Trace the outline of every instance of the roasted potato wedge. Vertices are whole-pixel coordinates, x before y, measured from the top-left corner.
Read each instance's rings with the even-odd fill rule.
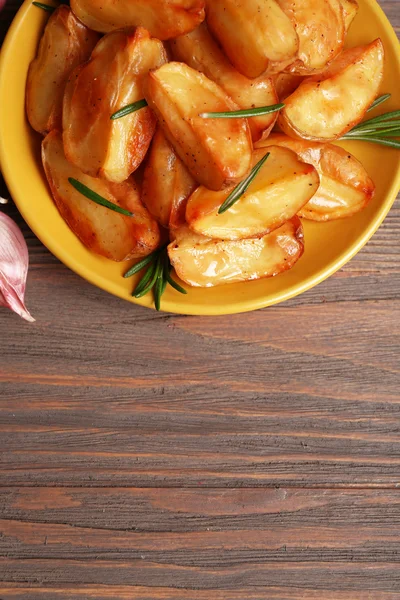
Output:
[[[242,282],[275,276],[292,268],[302,255],[304,250],[304,238],[302,226],[299,218],[295,217],[271,233],[260,238],[232,241],[210,239],[194,232],[185,226],[176,231],[174,241],[167,247],[171,263],[180,279],[192,286],[199,287],[211,287],[224,284]]]
[[[342,5],[344,18],[345,28],[346,33],[347,33],[354,19],[357,14],[359,8],[358,4],[356,0],[340,0]]]
[[[346,50],[324,71],[319,75],[305,79],[294,93],[285,100],[285,107],[280,113],[278,120],[279,125],[283,131],[292,137],[299,137],[310,140],[319,141],[328,141],[337,139],[341,137],[362,120],[367,110],[378,94],[383,77],[384,59],[384,50],[381,40],[377,39],[369,45]]]
[[[198,233],[211,238],[235,240],[262,236],[276,229],[295,215],[311,198],[319,187],[319,177],[316,170],[312,165],[302,162],[292,150],[271,145],[268,149],[270,156],[246,192],[235,205],[222,214],[218,214],[218,210],[233,189],[231,188],[218,192],[213,192],[201,186],[189,198],[186,211],[186,219],[190,228]],[[253,156],[253,165],[257,164],[266,153],[266,149],[257,149]]]
[[[277,0],[280,6],[291,20],[295,27],[299,40],[299,47],[297,59],[290,67],[290,71],[302,75],[308,75],[321,70],[333,59],[337,56],[343,47],[345,36],[345,27],[343,9],[340,0],[283,0]]]
[[[206,119],[199,116],[203,112],[213,112],[238,110],[238,106],[233,101],[219,86],[204,75],[182,63],[170,62],[149,74],[145,91],[146,100],[154,111],[165,134],[195,180],[212,190],[218,190],[228,183],[242,178],[250,170],[252,147],[251,135],[247,119]]]
[[[80,64],[89,59],[91,53],[99,39],[99,35],[85,27],[74,15],[68,6],[62,5],[56,9],[49,19],[39,45],[37,56],[31,63],[27,77],[26,98],[26,107],[28,119],[33,129],[44,135],[55,128],[61,129],[62,123],[62,111],[64,91],[68,78],[73,70]]]
[[[293,24],[290,19],[280,7],[276,0],[264,0],[261,4],[260,0],[207,0],[206,5],[208,25],[211,31],[220,42],[228,57],[237,70],[247,77],[252,78],[258,77],[267,70],[271,63],[282,63],[282,61],[293,61],[297,55],[298,47],[298,37]]]
[[[278,103],[278,97],[273,82],[269,76],[263,76],[254,80],[250,80],[235,69],[226,57],[204,23],[190,33],[171,41],[171,47],[174,58],[205,74],[210,79],[219,84],[241,109],[245,109],[272,105]],[[254,142],[268,135],[277,119],[277,113],[248,119]]]
[[[71,8],[80,20],[91,29],[99,32],[106,33],[118,28],[142,26],[147,29],[151,35],[161,40],[167,40],[189,32],[204,20],[205,16],[204,8],[205,4],[204,0],[109,0],[105,2],[101,0],[70,0]]]
[[[64,130],[63,137],[67,159],[91,176],[103,178],[119,183],[127,179],[141,164],[147,152],[156,127],[156,118],[148,106],[118,120],[111,120],[111,115],[124,106],[143,99],[143,80],[149,70],[157,67],[166,62],[167,56],[162,42],[151,37],[146,30],[140,28],[115,31],[104,36],[93,51],[90,61],[76,69],[73,73],[67,85],[64,100],[63,125]]]
[[[185,208],[183,204],[195,189],[197,185],[163,134],[162,130],[158,128],[152,143],[145,169],[142,190],[142,201],[154,218],[165,228],[178,226],[182,221],[182,211],[184,220]]]
[[[160,242],[160,234],[158,225],[141,202],[138,188],[133,178],[123,183],[117,184],[90,177],[67,161],[64,153],[61,133],[54,130],[46,136],[42,144],[42,161],[55,203],[65,221],[85,246],[94,253],[115,261],[122,261],[137,257],[144,257],[156,249]],[[75,190],[68,180],[70,178],[76,179],[111,202],[134,213],[133,217],[125,216],[93,202]]]
[[[260,141],[256,146],[266,148],[270,145],[285,147],[295,152],[301,160],[314,166],[320,175],[320,185],[317,191],[311,199],[299,212],[299,216],[316,221],[328,221],[351,216],[365,207],[374,196],[375,186],[362,164],[346,150],[337,146],[327,143],[310,142],[303,140],[296,140],[281,134],[273,134],[266,140]]]

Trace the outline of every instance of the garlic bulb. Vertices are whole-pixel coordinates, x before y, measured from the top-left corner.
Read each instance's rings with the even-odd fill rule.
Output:
[[[9,308],[26,320],[30,322],[35,321],[26,308],[24,302],[25,290],[29,259],[27,246],[24,238],[19,228],[10,217],[0,211],[0,306],[5,306]]]

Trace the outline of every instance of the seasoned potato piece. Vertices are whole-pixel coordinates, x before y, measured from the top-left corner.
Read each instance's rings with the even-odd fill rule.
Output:
[[[221,240],[213,240],[193,232],[186,226],[177,230],[175,240],[168,246],[168,253],[172,264],[178,276],[185,282],[192,286],[199,287],[211,287],[224,284],[242,282],[275,276],[292,268],[302,255],[304,250],[304,239],[302,226],[299,218],[295,217],[271,233],[260,238],[233,241]]]
[[[269,66],[269,62],[291,61],[295,59],[298,48],[298,38],[294,26],[289,18],[280,7],[276,0],[264,0],[261,4],[260,0],[207,0],[207,21],[211,31],[220,42],[232,64],[246,77],[253,78],[260,76]]]
[[[384,50],[381,40],[377,39],[369,45],[346,50],[322,73],[313,77],[305,79],[294,93],[286,99],[284,108],[277,119],[282,130],[290,136],[319,141],[335,140],[341,137],[362,120],[367,110],[378,94],[383,75],[384,59]]]
[[[163,227],[176,227],[181,221],[185,208],[183,204],[195,189],[197,185],[181,161],[176,154],[159,127],[153,139],[145,170],[142,191],[142,201],[149,211]]]
[[[31,64],[28,72],[26,94],[26,106],[28,119],[33,129],[44,135],[54,128],[62,128],[62,108],[64,91],[68,78],[73,70],[80,64],[88,59],[99,38],[98,34],[88,29],[76,19],[69,7],[62,5],[56,9],[49,19],[39,45],[38,54]]]
[[[299,38],[299,48],[297,60],[291,66],[289,70],[302,75],[311,74],[322,69],[333,59],[337,56],[343,47],[345,36],[345,30],[343,10],[340,0],[278,0],[279,5],[292,20]]]
[[[342,5],[344,18],[345,28],[346,33],[347,33],[354,19],[357,14],[359,8],[358,4],[356,0],[340,0]]]
[[[189,198],[186,213],[186,219],[191,229],[210,238],[234,240],[262,236],[276,229],[295,215],[311,198],[319,187],[319,176],[313,166],[300,161],[294,152],[285,148],[272,146],[268,148],[270,155],[263,167],[240,200],[224,213],[218,215],[218,210],[233,189],[231,188],[218,192],[213,192],[201,186]],[[259,149],[254,152],[253,163],[257,164],[266,153],[266,149]]]
[[[89,177],[65,159],[61,134],[54,130],[42,142],[42,158],[45,171],[56,205],[67,224],[87,248],[95,253],[115,261],[122,261],[137,257],[146,256],[157,248],[160,242],[160,234],[158,225],[141,202],[138,188],[133,178],[123,183],[117,184]],[[93,202],[75,190],[67,179],[74,178],[111,202],[133,213],[133,217],[125,216]]]
[[[155,68],[166,62],[167,58],[162,42],[150,37],[146,30],[139,28],[116,31],[108,34],[97,44],[89,62],[77,68],[68,82],[64,99],[63,134],[66,157],[74,164],[91,176],[104,178],[117,183],[125,180],[139,167],[147,152],[156,127],[156,119],[151,110],[147,107],[117,120],[111,120],[111,115],[123,106],[143,99],[143,80],[150,69]]]
[[[80,0],[70,0],[71,8],[80,20],[93,30],[106,33],[118,28],[142,26],[147,29],[151,35],[161,40],[165,40],[182,35],[192,30],[205,19],[205,0]]]
[[[272,79],[264,75],[254,80],[250,80],[237,71],[228,60],[210,33],[205,22],[194,31],[184,36],[179,37],[171,42],[172,51],[175,59],[184,62],[193,68],[203,73],[209,78],[219,84],[241,109],[268,106],[278,103],[278,98]],[[248,119],[254,141],[259,140],[263,135],[267,136],[278,118],[276,113]]]
[[[361,210],[367,205],[374,195],[375,185],[360,162],[347,151],[337,146],[326,143],[311,142],[303,140],[296,140],[281,134],[273,134],[266,140],[260,141],[256,146],[265,148],[271,145],[277,145],[288,148],[296,153],[302,161],[313,165],[317,170],[320,176],[320,185],[316,193],[311,199],[299,212],[299,216],[316,221],[328,221],[350,216]]]
[[[252,146],[250,130],[247,119],[206,119],[199,116],[202,112],[214,112],[238,110],[238,106],[232,100],[218,85],[199,72],[182,63],[171,62],[149,74],[145,92],[146,99],[156,114],[166,136],[195,179],[210,189],[218,190],[228,183],[241,178],[250,170]]]

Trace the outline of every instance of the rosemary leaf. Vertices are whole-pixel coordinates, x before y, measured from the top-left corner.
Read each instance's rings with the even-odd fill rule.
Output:
[[[144,258],[136,264],[131,267],[124,275],[124,278],[129,278],[136,274],[149,264],[158,256],[159,250],[157,250]]]
[[[95,203],[105,207],[115,212],[122,214],[126,216],[133,217],[133,213],[120,207],[104,198],[77,180],[73,178],[69,178],[68,180],[71,185],[80,193],[87,198]]]
[[[33,5],[44,10],[48,12],[55,12],[53,11],[57,8],[54,6],[49,5],[39,2],[35,2],[32,2]]]
[[[164,285],[165,280],[164,277],[164,262],[163,257],[160,256],[158,259],[157,277],[154,289],[154,301],[156,310],[160,312],[161,304],[161,297],[165,291],[166,285]]]
[[[385,94],[379,97],[375,100],[367,111],[368,112],[372,111],[373,110],[377,107],[391,98],[391,94]]]
[[[176,282],[169,273],[168,273],[166,277],[168,284],[181,294],[186,295],[188,294],[187,290],[185,289]]]
[[[373,128],[372,125],[370,129],[364,129],[352,130],[345,135],[344,137],[349,139],[354,136],[365,135],[369,136],[370,135],[375,135],[380,136],[384,133],[388,133],[393,132],[393,136],[396,137],[396,133],[394,133],[400,129],[400,121],[394,121],[392,122],[388,122],[380,124],[379,128]]]
[[[242,181],[239,185],[235,187],[224,202],[219,209],[218,214],[222,214],[232,207],[245,193],[255,178],[270,155],[269,151],[255,166],[252,170],[248,177]]]
[[[126,116],[139,110],[147,106],[148,106],[147,101],[144,99],[138,101],[131,104],[129,104],[125,106],[110,116],[111,120],[116,120]]]
[[[145,274],[139,282],[134,291],[132,295],[133,295],[135,298],[136,294],[140,294],[146,287],[150,281],[154,273],[154,271],[156,267],[156,261],[154,261],[149,267],[146,272]]]
[[[148,283],[146,282],[147,285],[141,285],[142,282],[140,282],[133,294],[135,298],[139,299],[143,297],[152,290],[157,280],[159,269],[159,259],[157,259],[152,266],[152,273]]]
[[[278,104],[274,105],[254,108],[235,111],[217,112],[208,112],[200,113],[199,116],[206,119],[224,118],[228,119],[237,118],[247,118],[265,115],[276,112],[280,111],[286,105],[282,104]]]
[[[390,120],[400,118],[400,109],[395,111],[389,112],[374,118],[368,120],[361,123],[354,127],[351,131],[367,128],[371,127]]]

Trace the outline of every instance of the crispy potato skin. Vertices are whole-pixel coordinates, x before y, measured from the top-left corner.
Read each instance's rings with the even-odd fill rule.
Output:
[[[116,261],[122,261],[137,257],[144,257],[156,249],[161,241],[158,225],[141,202],[138,187],[132,178],[122,184],[117,184],[92,178],[83,173],[66,160],[64,153],[61,133],[54,130],[46,136],[42,144],[42,161],[55,203],[61,215],[71,229],[89,250],[106,258]],[[110,201],[134,213],[134,217],[128,217],[112,211],[91,201],[76,191],[68,181],[71,176]]]
[[[136,27],[141,26],[147,29],[152,36],[161,40],[167,40],[189,32],[205,19],[204,0],[75,0],[70,0],[71,8],[79,19],[92,30],[107,33],[116,29],[127,27]]]
[[[258,147],[267,148],[270,144],[288,148],[296,153],[302,161],[313,165],[317,170],[320,176],[320,185],[316,193],[311,199],[299,212],[299,216],[312,220],[323,222],[348,217],[364,209],[373,197],[375,192],[375,186],[362,164],[346,150],[337,146],[327,143],[310,142],[303,140],[296,140],[281,134],[272,134],[268,140],[259,142]]]
[[[198,115],[203,112],[212,112],[238,110],[238,106],[232,100],[219,86],[204,75],[182,63],[170,62],[149,74],[145,91],[146,100],[157,116],[165,135],[195,180],[212,190],[218,190],[230,183],[241,179],[249,171],[251,164],[252,143],[250,130],[247,119],[204,119]]]
[[[367,110],[379,92],[383,76],[384,62],[384,50],[381,40],[377,39],[369,45],[346,50],[326,69],[318,75],[305,79],[293,94],[288,97],[285,102],[285,107],[279,114],[278,123],[283,132],[291,136],[316,141],[332,141],[341,137],[362,120]]]
[[[218,210],[233,189],[231,188],[218,192],[213,192],[201,186],[189,198],[186,211],[186,220],[193,231],[211,238],[234,240],[263,236],[277,228],[297,214],[316,192],[319,185],[319,177],[314,167],[301,161],[293,151],[283,147],[269,146],[270,156],[246,192],[235,205],[222,214],[218,214]],[[253,153],[253,165],[257,164],[266,153],[266,149],[260,148]]]
[[[271,62],[281,65],[283,61],[292,62],[295,58],[298,48],[298,38],[294,26],[289,18],[280,7],[276,0],[266,0],[262,3],[258,0],[206,0],[207,22],[212,32],[221,44],[226,54],[236,69],[248,78],[254,78],[259,76],[267,70]]]
[[[91,53],[99,39],[99,35],[85,27],[74,15],[68,6],[61,5],[54,12],[49,19],[40,42],[37,55],[30,66],[27,78],[26,97],[26,108],[28,119],[33,129],[44,135],[54,128],[62,128],[62,110],[64,90],[69,76],[78,65],[89,59]]]
[[[359,10],[359,6],[356,0],[340,0],[342,5],[346,34],[349,30],[351,25]]]
[[[343,47],[345,36],[345,24],[343,10],[340,0],[278,0],[279,5],[291,20],[295,27],[299,40],[299,47],[297,59],[287,70],[300,75],[308,75],[321,70],[340,53]]]
[[[143,80],[150,69],[155,68],[166,62],[167,58],[162,42],[151,37],[146,30],[139,28],[115,31],[108,34],[97,44],[89,61],[75,70],[69,80],[64,97],[63,134],[65,152],[69,161],[78,166],[91,176],[104,178],[117,183],[124,181],[137,169],[145,157],[156,128],[156,118],[148,106],[119,120],[110,120],[111,115],[119,109],[128,104],[143,99]]]
[[[175,231],[175,240],[167,247],[170,260],[178,276],[189,285],[197,287],[209,287],[254,280],[275,276],[292,268],[301,257],[304,251],[304,238],[302,226],[299,217],[294,217],[280,228],[261,238],[234,241],[214,240],[195,233],[185,226]]]
[[[174,228],[182,224],[182,213],[184,221],[185,208],[184,204],[197,185],[163,134],[159,127],[153,139],[145,169],[142,190],[142,201],[149,211],[164,228]]]
[[[184,62],[193,68],[203,73],[209,78],[221,86],[240,108],[245,109],[272,105],[278,103],[278,98],[273,81],[270,77],[264,75],[256,79],[251,80],[244,76],[232,66],[209,31],[207,25],[203,23],[191,33],[171,41],[171,48],[175,60]],[[257,141],[263,137],[267,137],[275,123],[277,118],[277,113],[248,119],[251,130],[253,141]]]

